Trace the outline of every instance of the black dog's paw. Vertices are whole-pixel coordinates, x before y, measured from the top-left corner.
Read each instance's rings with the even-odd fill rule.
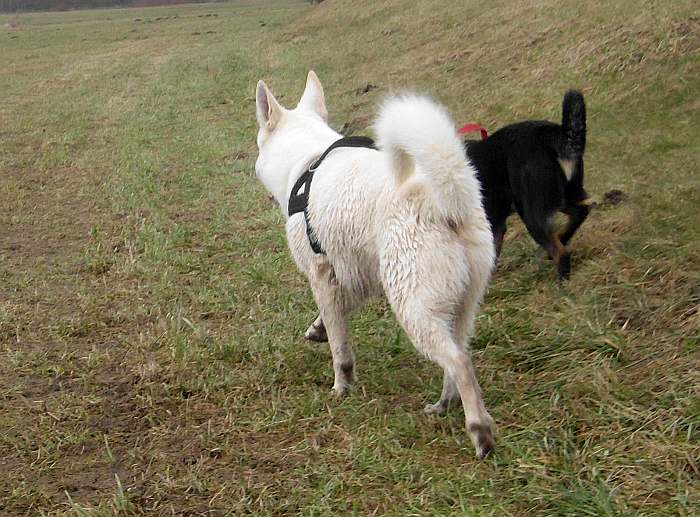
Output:
[[[570,279],[571,265],[570,254],[566,254],[561,256],[558,265],[558,271],[560,280],[564,281]]]

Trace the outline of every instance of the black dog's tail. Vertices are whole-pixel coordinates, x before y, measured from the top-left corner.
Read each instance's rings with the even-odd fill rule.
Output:
[[[576,160],[582,157],[585,149],[586,131],[586,113],[584,99],[582,93],[576,90],[570,90],[565,93],[562,108],[562,128],[564,140],[561,151],[561,158]]]

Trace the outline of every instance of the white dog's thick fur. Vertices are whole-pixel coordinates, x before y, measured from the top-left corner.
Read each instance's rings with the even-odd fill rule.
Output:
[[[481,202],[480,187],[449,117],[444,109],[425,97],[405,96],[391,99],[382,107],[375,128],[379,151],[362,148],[338,148],[328,155],[316,172],[310,188],[308,215],[312,230],[327,254],[315,254],[310,245],[302,213],[287,219],[286,232],[293,259],[309,280],[328,334],[335,372],[334,392],[341,397],[355,377],[354,358],[346,326],[346,314],[369,297],[384,294],[416,349],[444,368],[443,392],[439,401],[425,410],[442,413],[451,399],[462,398],[467,430],[480,458],[493,448],[493,422],[483,403],[468,349],[477,309],[485,291],[494,262],[494,246],[490,229]],[[280,205],[286,218],[289,195],[296,180],[317,157],[340,136],[328,126],[323,89],[315,73],[309,72],[305,91],[296,109],[283,109],[261,80],[256,91],[259,153],[255,172]]]

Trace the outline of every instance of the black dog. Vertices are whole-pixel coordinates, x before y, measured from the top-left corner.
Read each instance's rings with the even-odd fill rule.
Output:
[[[583,187],[583,156],[585,148],[586,120],[584,99],[580,92],[571,89],[564,95],[562,125],[546,121],[527,121],[505,126],[483,140],[464,140],[467,158],[477,170],[477,175],[482,185],[484,207],[493,232],[497,257],[500,253],[506,229],[506,220],[514,212],[518,212],[532,238],[542,247],[556,263],[560,279],[568,279],[570,272],[570,253],[566,245],[589,214],[588,196]],[[325,342],[327,338],[325,326],[319,316],[306,332],[305,338],[312,341]],[[553,216],[559,211],[569,216],[569,223],[561,234],[555,233],[552,224]]]
[[[506,230],[506,220],[514,211],[519,214],[532,238],[544,248],[557,265],[560,279],[568,279],[570,272],[570,255],[567,244],[589,214],[588,196],[583,187],[583,157],[585,146],[586,120],[584,99],[580,92],[571,90],[564,95],[562,125],[546,121],[527,121],[505,126],[483,140],[465,140],[467,156],[474,167],[482,184],[484,207],[493,231],[497,255],[499,255]],[[555,233],[552,224],[553,215],[560,211],[569,216],[568,226],[559,234]]]

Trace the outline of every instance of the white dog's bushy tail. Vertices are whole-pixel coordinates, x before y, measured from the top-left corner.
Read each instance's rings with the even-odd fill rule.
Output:
[[[397,185],[413,192],[422,191],[424,199],[421,210],[425,216],[448,219],[457,222],[466,219],[473,210],[481,206],[481,190],[474,170],[467,162],[463,145],[449,116],[444,108],[426,97],[411,95],[390,98],[382,107],[375,126],[378,147],[390,154]]]

